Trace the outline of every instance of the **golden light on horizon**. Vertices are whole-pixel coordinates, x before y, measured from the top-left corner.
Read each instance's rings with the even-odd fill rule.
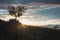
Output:
[[[60,20],[60,19],[47,20],[48,21],[39,21],[41,20],[37,21],[39,20],[34,21],[34,19],[30,20],[30,17],[29,19],[25,16],[21,17],[16,19],[20,21],[18,22],[20,22],[24,25],[29,25],[38,26],[51,24],[56,25],[56,24],[60,24],[59,20]],[[5,17],[1,17],[1,20],[8,21],[11,19],[15,19],[15,17],[8,15],[10,16],[6,16],[2,15]]]
[[[24,25],[31,25],[36,26],[47,25],[46,21],[45,23],[43,22],[32,22],[31,20],[27,19],[19,19],[20,22]]]
[[[31,21],[27,19],[20,19],[19,21],[23,24],[30,25],[31,23]]]

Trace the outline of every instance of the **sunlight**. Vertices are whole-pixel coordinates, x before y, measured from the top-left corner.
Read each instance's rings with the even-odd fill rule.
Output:
[[[48,23],[44,21],[45,22],[41,21],[43,22],[32,22],[31,25],[36,26],[38,26],[47,25]]]
[[[35,20],[37,21],[32,21],[33,19],[32,20],[25,18],[24,19],[25,16],[22,17],[24,18],[18,18],[16,19],[20,21],[18,22],[20,22],[24,25],[29,25],[38,26],[51,24],[56,25],[56,24],[60,24],[59,20],[60,20],[60,19],[55,19],[46,21],[39,21]],[[9,16],[5,15],[2,15],[0,19],[5,21],[9,21],[11,19],[15,19],[15,17],[8,15]]]
[[[27,19],[20,19],[19,21],[23,24],[30,25],[31,21]]]
[[[32,22],[31,20],[27,19],[19,19],[20,22],[24,25],[31,25],[36,26],[47,25],[49,23],[44,21],[45,22]]]

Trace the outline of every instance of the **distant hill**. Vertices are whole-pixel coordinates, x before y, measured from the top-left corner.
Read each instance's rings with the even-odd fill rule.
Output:
[[[60,25],[48,25],[48,28],[60,28]]]
[[[39,27],[35,26],[37,27],[34,26],[24,25],[18,22],[20,21],[13,19],[12,19],[8,21],[6,21],[0,20],[0,40],[60,40],[60,29],[56,29],[46,28]]]

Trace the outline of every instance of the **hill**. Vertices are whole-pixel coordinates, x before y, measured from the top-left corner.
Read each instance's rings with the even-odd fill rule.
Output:
[[[37,27],[33,26],[24,25],[20,23],[19,22],[19,21],[14,19],[10,19],[12,20],[6,21],[0,20],[0,40],[60,40],[60,29],[56,29],[46,28],[39,27],[35,26]]]

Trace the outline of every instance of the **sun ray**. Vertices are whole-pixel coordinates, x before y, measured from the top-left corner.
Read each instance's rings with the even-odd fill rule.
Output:
[[[23,24],[30,25],[31,21],[27,19],[20,19],[19,21]]]

